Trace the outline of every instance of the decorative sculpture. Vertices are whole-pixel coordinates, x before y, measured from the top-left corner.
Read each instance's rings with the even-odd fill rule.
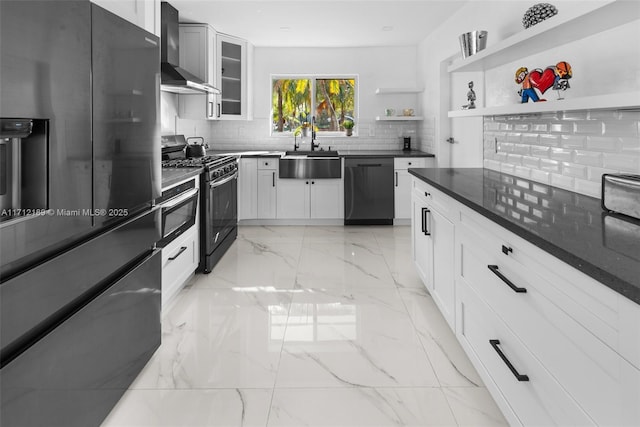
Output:
[[[560,95],[560,91],[564,91],[570,87],[568,81],[572,76],[572,70],[570,64],[565,61],[561,61],[554,66],[548,66],[543,70],[539,68],[530,71],[525,67],[520,67],[515,74],[515,82],[522,85],[518,93],[521,97],[521,103],[527,103],[530,99],[534,102],[547,101],[539,96],[543,95],[549,88],[558,91],[558,99],[563,99]]]
[[[473,89],[474,84],[471,80],[468,84],[469,90],[467,93],[467,99],[469,102],[468,104],[463,106],[462,108],[465,109],[474,109],[476,108],[475,104],[476,96],[475,92]]]

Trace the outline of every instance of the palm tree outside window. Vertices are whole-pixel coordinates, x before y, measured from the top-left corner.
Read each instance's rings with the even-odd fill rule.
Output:
[[[343,122],[348,121],[356,122],[357,89],[355,77],[339,78],[327,77],[299,78],[293,77],[272,77],[272,134],[302,133],[311,126],[312,117],[315,116],[316,133],[326,135],[344,135]]]

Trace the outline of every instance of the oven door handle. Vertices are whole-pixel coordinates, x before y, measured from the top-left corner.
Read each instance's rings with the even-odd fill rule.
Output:
[[[215,188],[224,184],[232,180],[232,179],[236,179],[238,177],[238,173],[237,170],[234,174],[228,177],[223,179],[224,180],[210,182],[209,186],[211,187],[209,188]]]
[[[172,208],[194,196],[198,193],[198,188],[193,188],[187,192],[180,195],[160,204],[163,209],[168,209]]]

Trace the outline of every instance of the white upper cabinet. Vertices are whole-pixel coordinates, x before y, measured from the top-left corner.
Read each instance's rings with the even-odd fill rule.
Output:
[[[205,82],[215,87],[219,87],[217,83],[216,63],[217,55],[216,32],[214,28],[207,24],[180,24],[179,34],[180,40],[180,66]],[[215,94],[180,94],[179,99],[179,114],[181,118],[214,120],[220,117],[220,96]]]
[[[251,66],[250,68],[253,46],[245,40],[219,33],[217,37],[217,81],[222,93],[220,104],[220,119],[247,120],[252,119],[250,82]]]
[[[160,0],[92,0],[92,2],[109,11],[121,17],[155,35],[160,37]]]

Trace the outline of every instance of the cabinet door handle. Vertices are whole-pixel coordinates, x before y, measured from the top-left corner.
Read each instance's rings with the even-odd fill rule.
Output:
[[[529,381],[529,377],[527,375],[519,373],[508,359],[506,356],[498,346],[500,345],[500,340],[492,339],[488,341],[494,349],[516,378],[519,381]]]
[[[168,258],[169,261],[172,261],[178,258],[187,248],[186,246],[182,246],[178,252],[175,256],[171,257]]]
[[[221,103],[217,103],[217,117],[220,118],[221,116]]]
[[[513,252],[513,249],[504,245],[502,245],[502,251],[505,255],[509,255],[509,253]]]
[[[527,292],[526,288],[518,287],[515,285],[499,271],[499,267],[496,265],[488,265],[487,267],[506,284],[514,291],[517,293],[525,293]]]
[[[272,186],[275,187],[275,172],[272,172]]]
[[[398,187],[398,172],[395,172],[395,186]]]
[[[427,228],[427,214],[431,212],[428,208],[424,207],[422,209],[422,232],[427,236],[431,235],[430,231]]]
[[[208,102],[208,117],[213,117],[214,115],[214,113],[213,102]]]

